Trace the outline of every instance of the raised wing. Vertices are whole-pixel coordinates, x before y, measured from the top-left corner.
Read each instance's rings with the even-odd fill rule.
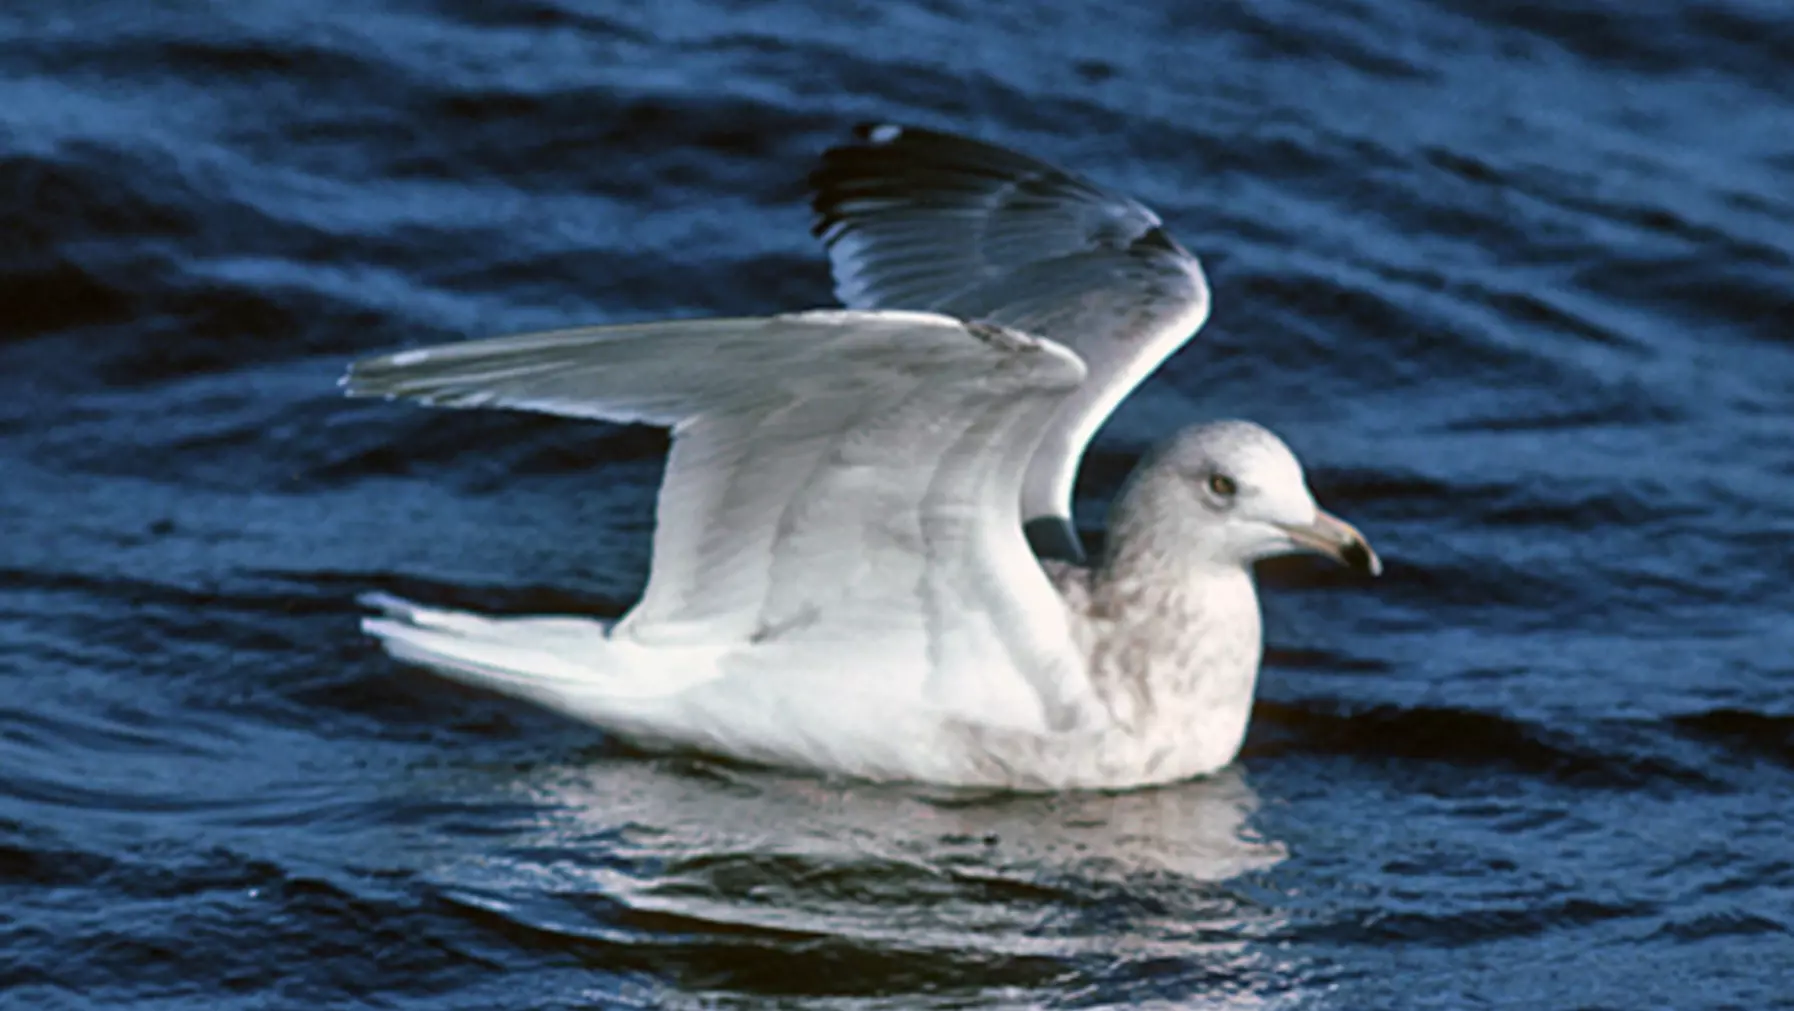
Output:
[[[1154,213],[1140,204],[1038,160],[962,137],[911,127],[880,125],[860,128],[861,143],[830,149],[811,178],[816,232],[828,247],[838,295],[848,307],[928,310],[966,319],[988,320],[1063,343],[1085,360],[1090,377],[1052,417],[1022,485],[1022,509],[1037,550],[1049,556],[1083,557],[1071,518],[1071,498],[1077,469],[1088,443],[1120,401],[1202,326],[1209,313],[1209,291],[1198,260],[1169,236]]]
[[[404,397],[449,407],[512,407],[564,415],[671,426],[675,437],[659,497],[652,568],[644,598],[611,633],[650,645],[805,642],[890,657],[919,672],[965,672],[1003,663],[1040,682],[1031,686],[1044,701],[1077,692],[1082,679],[1064,608],[1021,535],[1018,490],[1043,428],[1086,373],[1079,358],[1062,347],[997,326],[914,312],[825,311],[752,319],[678,321],[580,329],[449,344],[356,363],[344,381],[350,395]]]

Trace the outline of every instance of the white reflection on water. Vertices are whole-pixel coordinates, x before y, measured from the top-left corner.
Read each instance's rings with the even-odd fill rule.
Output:
[[[683,761],[614,761],[539,769],[511,783],[534,813],[507,844],[447,872],[458,898],[542,930],[589,938],[619,936],[619,909],[656,918],[648,929],[694,939],[715,932],[773,932],[768,940],[831,938],[877,949],[987,958],[1044,957],[1122,967],[1151,960],[1172,960],[1164,971],[1218,981],[1203,1006],[1257,1007],[1292,981],[1267,946],[1253,943],[1278,930],[1283,918],[1229,881],[1283,861],[1286,847],[1258,835],[1249,822],[1259,798],[1237,770],[1173,787],[1116,794],[984,795],[843,782]]]

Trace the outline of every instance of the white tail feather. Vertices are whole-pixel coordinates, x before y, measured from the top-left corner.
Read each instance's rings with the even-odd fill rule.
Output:
[[[609,639],[609,623],[571,616],[491,618],[465,612],[431,608],[385,594],[367,594],[359,600],[383,614],[362,619],[362,630],[378,639],[389,654],[401,660],[426,666],[462,683],[530,700],[583,719],[609,712],[626,717],[627,702],[666,697],[715,677],[710,650],[692,651],[692,663],[682,669],[653,664],[650,678],[634,663],[639,647]]]

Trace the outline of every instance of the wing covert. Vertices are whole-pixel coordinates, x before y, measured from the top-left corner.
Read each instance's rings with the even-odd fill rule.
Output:
[[[1022,537],[1018,489],[1045,425],[1086,374],[1081,359],[1063,347],[998,326],[915,312],[828,311],[755,319],[679,321],[579,329],[445,345],[361,361],[344,380],[350,395],[402,397],[453,407],[511,407],[572,416],[670,425],[675,435],[658,501],[652,569],[643,598],[611,633],[653,645],[804,640],[865,649],[868,635],[880,636],[877,650],[920,671],[977,669],[993,655],[1043,681],[1034,687],[1044,699],[1073,693],[1083,671],[1064,669],[1074,650],[1063,606]]]

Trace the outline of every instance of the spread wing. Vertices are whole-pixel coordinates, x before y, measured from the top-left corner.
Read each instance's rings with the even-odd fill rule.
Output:
[[[929,310],[961,318],[989,320],[1062,343],[1077,353],[1088,366],[1088,380],[1058,407],[1030,464],[1020,494],[1031,537],[1042,554],[1082,558],[1070,515],[1075,474],[1088,443],[1120,401],[1202,326],[1209,313],[1209,291],[1198,260],[1168,235],[1156,214],[1139,204],[1043,162],[981,142],[912,127],[881,125],[861,128],[861,143],[830,149],[811,178],[816,232],[828,247],[838,296],[848,307]]]
[[[611,634],[650,645],[817,642],[890,656],[919,670],[964,672],[1002,661],[1042,683],[1031,685],[1043,700],[1062,696],[1083,681],[1064,608],[1020,531],[1019,490],[1042,430],[1086,372],[1078,357],[1059,345],[997,326],[914,312],[823,311],[750,319],[695,320],[588,328],[451,344],[360,361],[343,381],[350,395],[404,397],[449,407],[512,407],[563,415],[670,426],[674,440],[658,502],[652,569],[644,597]]]

